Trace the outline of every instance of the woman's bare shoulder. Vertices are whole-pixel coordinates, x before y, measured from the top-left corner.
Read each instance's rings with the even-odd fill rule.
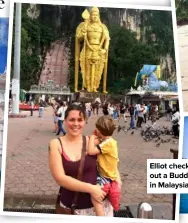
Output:
[[[59,145],[64,142],[64,136],[60,136],[62,137],[51,139],[49,144],[52,145],[57,145],[58,144]]]
[[[51,139],[49,143],[49,146],[56,146],[58,143],[59,141],[56,137],[55,139]]]
[[[49,143],[49,148],[52,149],[56,149],[60,150],[62,146],[61,147],[62,143],[62,139],[54,138],[56,139],[52,139]],[[61,143],[60,141],[61,139]]]
[[[59,153],[62,154],[62,151],[64,143],[64,137],[66,136],[63,136],[59,138],[52,139],[49,144],[49,148],[50,150],[54,150],[58,149]]]

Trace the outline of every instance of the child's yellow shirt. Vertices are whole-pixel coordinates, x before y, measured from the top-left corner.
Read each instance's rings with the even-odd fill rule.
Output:
[[[104,177],[109,178],[112,180],[116,180],[117,178],[117,165],[119,161],[118,156],[118,154],[117,141],[110,137],[97,146],[97,147],[100,151],[100,153],[97,158],[98,164],[98,170],[100,174]]]

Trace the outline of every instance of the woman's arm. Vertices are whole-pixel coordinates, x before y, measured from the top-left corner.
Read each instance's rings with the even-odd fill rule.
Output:
[[[60,147],[59,142],[57,139],[52,139],[49,146],[49,165],[51,173],[54,178],[59,185],[71,191],[88,193],[92,195],[96,200],[100,201],[104,198],[105,194],[101,189],[101,188],[96,185],[93,185],[88,183],[82,182],[78,180],[66,175],[62,164],[62,160]]]
[[[117,181],[121,188],[122,184],[121,177],[118,169],[117,170]]]

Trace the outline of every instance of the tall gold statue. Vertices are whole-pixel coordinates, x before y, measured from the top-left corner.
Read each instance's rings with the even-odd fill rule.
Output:
[[[100,22],[100,18],[99,9],[96,7],[92,7],[90,14],[87,9],[82,13],[82,17],[84,20],[84,22],[80,23],[76,30],[75,47],[75,92],[78,92],[78,85],[79,63],[81,70],[83,83],[82,86],[82,91],[86,88],[88,92],[97,92],[99,87],[102,75],[103,73],[103,93],[107,93],[106,88],[107,71],[108,53],[110,37],[109,36],[109,32],[106,26]],[[82,44],[82,50],[80,48]]]

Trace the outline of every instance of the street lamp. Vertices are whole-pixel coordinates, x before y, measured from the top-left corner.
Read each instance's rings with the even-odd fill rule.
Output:
[[[15,26],[15,35],[14,54],[14,69],[12,83],[12,113],[17,115],[18,113],[19,115],[19,105],[20,87],[20,63],[21,45],[21,8],[21,3],[16,3],[16,7]]]

